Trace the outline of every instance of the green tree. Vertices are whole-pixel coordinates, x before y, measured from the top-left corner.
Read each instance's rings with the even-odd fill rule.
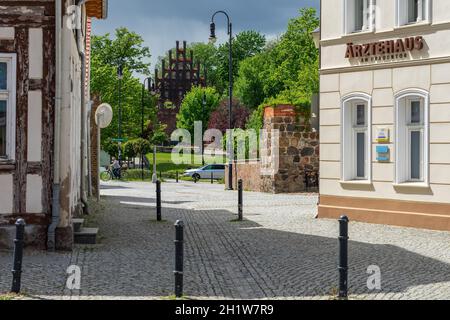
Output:
[[[236,93],[243,102],[252,108],[259,106],[249,120],[248,126],[255,129],[262,127],[262,110],[263,106],[277,103],[281,104],[286,103],[304,107],[306,103],[310,104],[311,95],[318,92],[319,83],[318,62],[318,53],[311,34],[319,25],[319,21],[315,9],[301,9],[299,17],[290,20],[287,31],[277,40],[267,45],[264,51],[251,58],[248,58],[241,62],[236,85]]]
[[[318,81],[318,69],[311,68],[311,65],[315,67],[318,60],[318,51],[315,45],[312,37],[312,33],[319,25],[319,20],[315,8],[304,8],[300,10],[300,16],[290,20],[287,31],[273,48],[270,53],[271,58],[269,77],[264,90],[273,97],[285,90],[297,90],[302,92],[306,96],[312,96],[311,88],[315,87],[310,85],[306,86],[301,81],[300,75],[304,79],[305,75]],[[273,86],[280,92],[271,92],[266,88],[271,82],[277,84],[281,83],[281,86]]]
[[[255,31],[244,31],[239,33],[233,38],[232,43],[233,71],[233,77],[237,78],[239,69],[240,62],[262,52],[266,44],[266,40],[265,36]],[[219,80],[217,86],[217,90],[222,93],[226,92],[229,81],[229,43],[224,43],[218,47],[216,57],[215,57],[217,65],[217,76]]]
[[[123,145],[124,153],[126,157],[132,158],[142,154],[146,154],[150,152],[151,152],[151,145],[149,141],[145,139],[141,138],[137,138],[129,141]]]
[[[123,153],[125,158],[127,158],[127,159],[136,157],[138,154],[135,150],[135,140],[129,140],[131,141],[127,141],[123,146]]]
[[[128,30],[127,28],[122,27],[115,30],[115,38],[112,40],[109,33],[102,36],[93,36],[91,45],[92,49],[92,54],[99,60],[102,65],[117,66],[122,65],[127,69],[131,71],[147,75],[150,75],[150,64],[149,60],[151,57],[149,48],[144,46],[144,41],[142,37],[136,33]]]
[[[91,74],[91,92],[99,95],[102,102],[108,103],[112,106],[114,113],[113,121],[109,127],[102,130],[102,147],[105,149],[115,149],[110,147],[112,138],[118,138],[119,92],[118,88],[119,82],[117,75],[117,67],[121,62],[124,67],[123,78],[121,81],[121,95],[120,95],[122,114],[122,137],[133,139],[141,136],[141,125],[142,117],[141,113],[142,97],[142,85],[139,79],[133,76],[134,72],[144,73],[148,72],[149,65],[146,61],[150,56],[148,48],[143,46],[143,40],[139,35],[124,28],[120,28],[116,30],[115,39],[111,39],[109,34],[102,36],[92,36],[92,43]],[[146,91],[144,93],[144,119],[155,121],[156,117],[156,101],[158,100]],[[146,138],[150,138],[148,130],[146,130]]]
[[[237,79],[235,85],[236,94],[242,102],[245,105],[251,109],[255,108],[261,104],[267,96],[264,90],[265,80],[263,71],[267,69],[267,53],[262,53],[252,57],[248,58],[242,61],[239,68],[238,78]]]
[[[118,154],[119,146],[117,142],[112,141],[112,138],[108,138],[105,138],[102,144],[102,149],[106,152],[112,157],[114,157],[118,158]],[[121,149],[123,152],[123,145]]]
[[[187,93],[181,105],[180,110],[177,116],[177,127],[188,130],[193,137],[194,131],[194,125],[196,121],[202,121],[205,130],[207,126],[210,118],[211,112],[217,108],[220,99],[215,89],[210,87],[206,88],[197,87],[193,87],[191,91]],[[206,93],[206,103],[203,107],[203,100]]]
[[[207,86],[217,87],[219,83],[219,80],[217,72],[217,61],[216,57],[217,53],[217,47],[212,44],[208,43],[197,42],[189,45],[189,47],[194,53],[194,64],[201,63],[201,75],[205,77],[205,71],[206,69]]]

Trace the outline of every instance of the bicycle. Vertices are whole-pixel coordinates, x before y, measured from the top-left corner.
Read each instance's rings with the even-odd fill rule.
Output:
[[[113,172],[110,166],[107,170],[100,173],[100,178],[103,182],[107,182],[113,180],[117,180],[126,181],[128,177],[128,175],[127,170],[123,168],[122,169],[118,169],[120,170],[119,173],[120,178],[117,177]]]

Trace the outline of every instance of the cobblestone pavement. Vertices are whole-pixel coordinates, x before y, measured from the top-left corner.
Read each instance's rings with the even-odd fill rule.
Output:
[[[337,221],[315,219],[317,195],[272,195],[256,193],[245,193],[245,222],[232,222],[237,212],[237,192],[224,192],[221,185],[183,183],[163,183],[163,223],[155,222],[155,191],[153,185],[136,183],[110,183],[103,186],[103,197],[99,212],[89,223],[100,226],[100,244],[93,246],[80,246],[72,253],[56,254],[25,252],[23,283],[24,291],[33,297],[53,299],[148,299],[167,298],[173,294],[174,234],[174,222],[181,218],[185,223],[185,293],[189,298],[238,299],[330,299],[336,291],[338,275],[337,271],[338,227]],[[350,296],[355,299],[450,299],[450,233],[357,223],[350,223],[349,264]],[[0,292],[6,292],[10,285],[11,253],[0,251]],[[70,265],[79,265],[82,270],[81,290],[71,292],[65,288],[66,268]],[[367,269],[372,264],[381,268],[382,290],[370,292],[367,287]]]

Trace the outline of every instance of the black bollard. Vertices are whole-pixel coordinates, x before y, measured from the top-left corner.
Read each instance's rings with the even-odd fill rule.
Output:
[[[179,174],[177,170],[176,173],[176,183],[179,183]]]
[[[339,267],[338,265],[339,272],[339,298],[343,299],[347,299],[348,295],[348,241],[349,237],[348,236],[348,226],[349,220],[347,216],[342,216],[339,220]]]
[[[238,217],[239,221],[243,221],[243,183],[242,179],[239,179],[238,184]]]
[[[12,272],[13,274],[13,279],[11,292],[14,293],[19,294],[21,290],[21,277],[22,271],[23,249],[24,244],[25,222],[23,219],[18,219],[16,223],[16,236],[14,242],[14,264]]]
[[[211,172],[211,184],[214,184],[214,174],[215,173]]]
[[[162,220],[161,215],[161,182],[159,179],[156,183],[156,201],[157,221],[161,221]]]
[[[183,294],[183,280],[184,258],[184,225],[183,221],[178,220],[175,224],[176,235],[175,240],[175,269],[174,273],[175,277],[175,294],[176,298],[182,298]]]

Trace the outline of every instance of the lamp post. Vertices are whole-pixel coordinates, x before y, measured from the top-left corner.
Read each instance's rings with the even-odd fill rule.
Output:
[[[148,77],[144,79],[142,86],[142,90],[141,111],[141,138],[144,139],[144,131],[145,105],[145,97],[146,83],[148,80],[148,92],[149,90],[151,94],[154,94],[154,85],[151,85],[151,83],[152,77]],[[142,151],[141,156],[141,177],[144,182],[144,155]]]
[[[203,141],[204,133],[204,125],[202,120],[202,134],[201,151],[202,161],[202,165],[205,165],[204,156],[204,145]],[[204,117],[205,113],[206,106],[207,102],[207,98],[206,93],[205,91],[203,95],[202,108],[202,117]]]
[[[233,87],[233,73],[232,42],[232,24],[229,15],[224,11],[218,11],[213,14],[211,21],[210,28],[211,33],[209,39],[212,44],[217,40],[215,32],[215,24],[214,20],[217,14],[222,14],[226,16],[227,20],[228,31],[229,39],[229,126],[228,145],[227,149],[228,149],[229,164],[228,169],[228,190],[233,190],[233,185],[232,181],[233,173],[232,175],[233,159],[233,135],[232,128],[233,130],[232,117],[232,109]]]
[[[122,165],[122,153],[121,149],[122,129],[121,123],[122,121],[122,117],[121,96],[121,83],[123,79],[123,66],[120,64],[117,71],[118,81],[119,79],[118,89],[118,93],[119,99],[118,103],[119,107],[118,124],[118,145],[119,163],[121,167]]]

